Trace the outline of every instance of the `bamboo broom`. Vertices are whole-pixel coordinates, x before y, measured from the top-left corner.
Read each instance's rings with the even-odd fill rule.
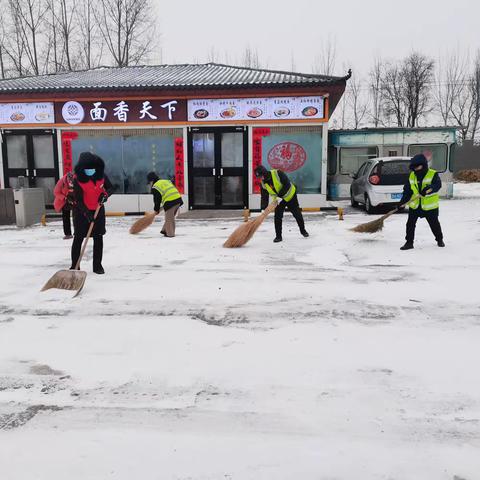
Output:
[[[133,223],[129,231],[130,234],[137,234],[141,232],[147,228],[153,223],[158,213],[154,211],[152,212],[146,212],[144,216]]]
[[[389,217],[403,208],[409,203],[413,201],[418,199],[421,195],[415,195],[409,200],[405,203],[401,205],[379,218],[375,220],[362,224],[356,226],[350,229],[351,231],[359,233],[375,233],[383,229],[384,221]]]
[[[276,209],[277,203],[275,200],[274,202],[270,203],[266,209],[258,216],[254,219],[248,221],[239,226],[229,237],[224,243],[223,246],[225,248],[236,248],[244,246],[253,236],[268,215]]]

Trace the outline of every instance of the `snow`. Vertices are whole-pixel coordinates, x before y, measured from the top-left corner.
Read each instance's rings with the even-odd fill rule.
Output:
[[[108,232],[105,238],[104,277],[91,273],[91,248],[82,267],[89,273],[84,290],[78,298],[65,291],[38,292],[53,272],[69,266],[69,242],[63,241],[60,221],[23,230],[0,228],[0,477],[7,480],[154,479],[295,479],[474,480],[480,471],[480,299],[478,293],[480,261],[479,185],[461,184],[462,198],[440,203],[446,248],[438,249],[425,221],[419,220],[414,251],[400,252],[407,215],[401,213],[387,220],[383,231],[372,235],[352,233],[348,228],[372,219],[360,211],[347,211],[343,223],[333,215],[306,215],[309,239],[300,236],[288,212],[285,216],[283,244],[273,244],[273,218],[269,218],[246,247],[230,251],[220,246],[238,222],[229,220],[204,221],[179,219],[176,239],[162,238],[158,222],[137,237],[127,234],[132,217],[108,219]]]

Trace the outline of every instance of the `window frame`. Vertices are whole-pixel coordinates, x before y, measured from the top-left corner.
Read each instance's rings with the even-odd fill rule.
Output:
[[[413,157],[410,152],[410,148],[412,147],[419,146],[425,147],[432,146],[445,146],[446,150],[445,161],[445,168],[442,170],[435,170],[439,173],[446,173],[449,167],[449,146],[447,143],[437,142],[435,143],[422,143],[408,144],[407,151],[407,156],[409,157]]]
[[[369,159],[368,154],[366,160],[365,158],[365,163],[372,160],[376,158],[378,158],[379,153],[379,149],[378,145],[373,145],[375,146],[355,146],[341,147],[339,148],[338,157],[338,171],[340,175],[344,175],[347,176],[357,173],[355,172],[343,173],[342,170],[342,150],[363,149],[375,148],[376,152],[375,156],[370,158]],[[359,169],[361,168],[360,166]],[[358,169],[357,172],[359,171]]]

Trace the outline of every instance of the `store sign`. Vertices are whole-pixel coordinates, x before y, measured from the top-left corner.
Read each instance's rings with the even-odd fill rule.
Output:
[[[243,121],[247,120],[251,121],[278,120],[316,120],[324,118],[324,98],[321,96],[311,96],[307,97],[286,97],[264,98],[222,99],[210,99],[188,100],[188,121],[214,121],[218,122],[235,121]]]
[[[41,102],[37,103],[6,103],[0,104],[0,124],[49,124],[54,123],[54,106],[52,102]]]
[[[166,99],[160,100],[152,100],[144,99],[146,100],[92,101],[71,101],[63,103],[55,103],[55,109],[60,123],[77,124],[91,124],[114,123],[122,124],[135,123],[164,123],[186,121],[187,115],[187,106],[185,100]]]

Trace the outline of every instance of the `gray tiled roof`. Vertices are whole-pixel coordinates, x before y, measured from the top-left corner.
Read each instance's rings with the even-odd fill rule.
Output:
[[[213,63],[193,64],[123,67],[101,67],[89,70],[46,75],[0,80],[0,93],[23,92],[41,92],[115,89],[122,90],[155,89],[226,88],[257,86],[322,86],[335,84],[344,81],[345,77],[339,77],[240,67]]]

